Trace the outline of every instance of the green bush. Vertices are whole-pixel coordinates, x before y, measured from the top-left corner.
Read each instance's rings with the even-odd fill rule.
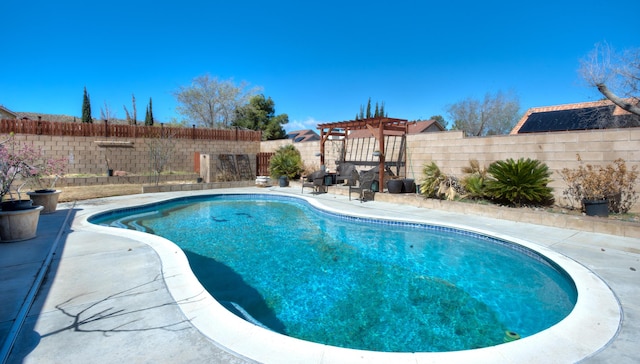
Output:
[[[462,178],[462,185],[467,192],[466,197],[472,199],[482,199],[486,198],[486,178],[476,175],[470,175]]]
[[[290,180],[300,175],[303,169],[303,165],[300,153],[291,143],[278,148],[270,160],[269,170],[271,177],[276,179],[282,176],[287,176]]]
[[[461,180],[461,183],[467,193],[465,197],[473,199],[482,199],[486,197],[486,181],[488,177],[487,167],[480,167],[478,160],[469,160],[469,166],[462,168],[462,172],[466,174]]]
[[[550,178],[551,173],[546,165],[537,160],[525,159],[521,158],[518,160],[509,159],[502,161],[496,161],[489,166],[488,171],[492,178],[486,181],[486,191],[488,196],[499,203],[503,203],[518,207],[525,205],[548,205],[553,203],[552,189],[546,186],[551,181]]]

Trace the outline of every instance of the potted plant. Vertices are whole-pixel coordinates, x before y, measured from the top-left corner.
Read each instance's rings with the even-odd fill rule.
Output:
[[[628,169],[623,159],[617,159],[614,163],[606,166],[580,165],[575,169],[564,168],[560,173],[568,187],[562,192],[571,205],[580,204],[585,215],[606,217],[610,211],[615,212],[627,212],[638,197],[635,192],[634,188],[637,175],[637,166]]]
[[[35,150],[27,145],[17,143],[12,135],[0,143],[0,201],[2,201],[2,208],[0,212],[0,241],[7,242],[26,240],[35,237],[40,213],[43,207],[32,205],[30,199],[25,202],[15,202],[11,188],[15,183],[22,182],[16,189],[18,201],[22,201],[20,191],[26,182],[22,179],[28,178],[32,173],[31,165],[35,163],[37,154]],[[10,196],[9,200],[5,201],[6,194]]]
[[[33,204],[43,206],[44,208],[41,213],[50,213],[55,212],[59,196],[62,191],[55,189],[55,185],[59,178],[64,175],[67,163],[66,158],[60,158],[56,159],[47,157],[42,148],[34,148],[26,145],[22,148],[28,152],[29,158],[29,167],[23,175],[23,176],[33,191],[27,192],[30,197]]]
[[[57,170],[61,170],[65,164],[64,160],[60,161],[54,165],[54,160],[50,160],[49,163],[53,163],[49,166],[56,170],[56,171],[43,169],[38,169],[34,174],[29,177],[33,182],[36,187],[33,191],[27,192],[30,197],[33,204],[42,206],[45,208],[40,212],[44,214],[56,212],[56,210],[59,197],[62,191],[55,189],[55,184],[62,175],[58,174],[54,176],[50,185],[46,186],[42,177],[52,172],[54,173],[58,173]]]
[[[290,179],[297,177],[303,170],[302,158],[299,152],[293,145],[290,144],[279,147],[274,154],[271,158],[270,161],[269,169],[271,177],[279,180],[280,187],[287,187]]]

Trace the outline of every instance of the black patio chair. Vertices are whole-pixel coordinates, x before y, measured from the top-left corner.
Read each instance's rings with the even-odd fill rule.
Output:
[[[352,192],[359,192],[359,198],[361,203],[366,201],[366,197],[369,195],[373,200],[373,195],[372,184],[375,178],[375,174],[370,172],[365,172],[360,174],[355,170],[353,170],[352,175],[352,180],[355,182],[354,185],[349,185],[349,200],[351,200],[351,196]],[[357,187],[355,184],[357,182]]]
[[[324,179],[325,173],[322,169],[314,172],[307,176],[301,176],[302,188],[301,193],[304,193],[304,188],[313,188],[313,192],[322,192],[324,187]]]

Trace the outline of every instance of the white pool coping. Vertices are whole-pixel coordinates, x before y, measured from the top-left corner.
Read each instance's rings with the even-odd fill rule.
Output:
[[[279,334],[250,323],[234,315],[217,302],[203,287],[192,272],[186,257],[179,247],[167,239],[137,231],[118,229],[91,224],[86,220],[97,213],[124,207],[121,203],[117,206],[107,204],[93,209],[76,222],[85,229],[141,241],[147,244],[156,251],[162,263],[162,271],[168,290],[183,312],[200,332],[218,345],[242,357],[264,363],[439,363],[466,362],[505,362],[538,363],[551,360],[555,362],[577,362],[596,353],[605,347],[618,333],[622,319],[621,305],[612,290],[595,273],[568,257],[536,243],[512,236],[456,224],[414,219],[391,219],[395,221],[404,221],[443,226],[470,231],[522,245],[547,257],[567,272],[574,280],[578,295],[575,307],[567,317],[549,329],[513,342],[478,349],[448,352],[390,353],[341,348],[310,342]],[[318,199],[269,191],[264,194],[299,198],[307,201],[314,207],[340,214],[376,219],[386,219],[381,214],[359,214],[333,208]],[[216,190],[192,193],[188,196],[223,194],[257,194],[255,190],[245,192]],[[171,200],[182,196],[169,195],[154,201]],[[137,205],[132,201],[131,206]]]

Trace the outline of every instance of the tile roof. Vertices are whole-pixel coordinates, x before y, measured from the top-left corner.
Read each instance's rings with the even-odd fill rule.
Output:
[[[315,141],[320,140],[320,137],[315,131],[307,129],[308,130],[302,130],[292,131],[286,134],[288,139],[293,139],[294,142],[300,142]]]

